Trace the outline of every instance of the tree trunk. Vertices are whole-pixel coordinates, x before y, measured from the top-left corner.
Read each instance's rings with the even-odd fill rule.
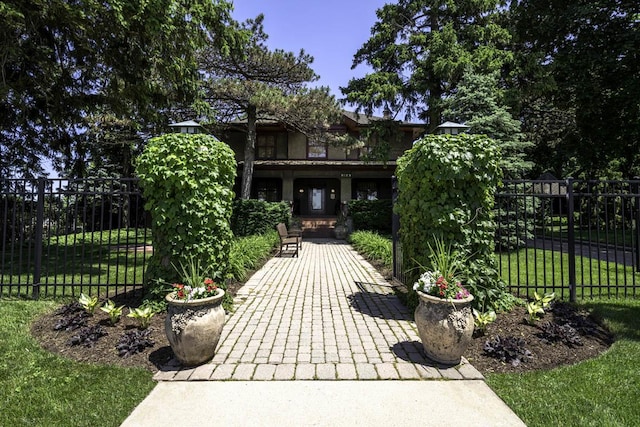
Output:
[[[255,157],[256,133],[256,118],[257,114],[255,105],[249,105],[247,109],[247,136],[244,153],[244,163],[242,179],[241,195],[241,199],[248,200],[251,195],[251,186],[252,182],[253,168]]]

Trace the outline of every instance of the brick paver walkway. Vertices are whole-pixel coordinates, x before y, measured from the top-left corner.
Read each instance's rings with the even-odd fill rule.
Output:
[[[210,363],[194,368],[181,368],[175,361],[164,367],[153,377],[158,381],[185,380],[315,380],[440,379],[483,379],[482,375],[465,360],[458,367],[441,367],[425,358],[411,315],[394,294],[387,281],[347,243],[333,240],[305,240],[298,258],[273,258],[244,285],[237,296],[236,310],[227,319],[216,355]]]

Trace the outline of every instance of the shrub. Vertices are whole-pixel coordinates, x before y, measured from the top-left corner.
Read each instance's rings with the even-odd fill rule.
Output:
[[[288,202],[268,202],[250,199],[252,200],[235,200],[233,203],[233,211],[231,219],[231,227],[233,232],[236,237],[248,236],[252,235],[261,234],[274,230],[277,224],[282,222],[289,226],[290,208]]]
[[[154,253],[148,264],[146,280],[153,284],[159,277],[169,282],[175,281],[177,274],[171,265],[185,262],[195,256],[203,263],[216,271],[226,273],[232,239],[230,220],[234,195],[232,190],[236,173],[236,164],[233,152],[227,145],[211,136],[200,134],[168,134],[150,140],[136,163],[136,170],[146,202],[145,207],[151,212]]]
[[[355,230],[363,230],[374,231],[383,234],[391,234],[392,220],[392,210],[393,208],[391,200],[353,200],[348,203],[348,211],[353,220],[353,226]]]
[[[494,194],[501,177],[499,148],[496,142],[486,136],[462,134],[458,135],[429,135],[416,142],[398,161],[397,173],[399,193],[396,208],[400,218],[400,236],[409,284],[414,283],[419,275],[419,265],[427,265],[429,244],[433,244],[434,238],[442,239],[464,254],[468,260],[464,285],[475,296],[474,305],[478,308],[494,308],[494,301],[499,299],[506,291],[506,285],[500,279],[494,254],[494,243],[495,225],[493,218]]]

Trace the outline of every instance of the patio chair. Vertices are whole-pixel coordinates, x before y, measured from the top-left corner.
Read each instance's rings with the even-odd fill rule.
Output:
[[[282,256],[284,250],[288,251],[292,245],[294,249],[292,253],[294,257],[298,257],[299,248],[301,247],[301,237],[299,233],[290,234],[287,229],[285,223],[279,223],[277,226],[280,242],[280,250],[277,256]]]

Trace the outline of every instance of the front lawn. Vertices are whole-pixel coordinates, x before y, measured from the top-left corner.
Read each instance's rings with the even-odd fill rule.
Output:
[[[37,342],[30,336],[29,327],[32,320],[43,312],[54,309],[57,303],[49,301],[17,301],[3,301],[0,305],[0,426],[119,426],[138,403],[144,399],[155,385],[151,372],[141,368],[126,368],[85,364],[72,361],[50,353],[40,348]]]
[[[605,323],[616,336],[616,341],[608,351],[599,357],[571,366],[558,369],[520,374],[487,374],[487,383],[516,413],[529,426],[569,425],[574,426],[629,426],[640,425],[640,344],[640,299],[604,299],[583,302],[583,306],[593,310],[595,314],[603,319]]]

